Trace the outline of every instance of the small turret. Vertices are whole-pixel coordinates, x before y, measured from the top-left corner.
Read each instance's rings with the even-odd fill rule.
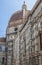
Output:
[[[26,18],[27,9],[27,5],[25,4],[25,0],[22,6],[23,16],[23,24]]]
[[[22,11],[23,9],[27,10],[27,5],[25,4],[25,0],[22,6]]]

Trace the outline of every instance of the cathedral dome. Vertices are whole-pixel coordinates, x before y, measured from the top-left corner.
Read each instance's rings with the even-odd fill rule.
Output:
[[[9,21],[8,27],[9,26],[13,26],[15,24],[21,22],[19,21],[23,19],[23,11],[21,10],[22,11],[18,11],[12,15]]]
[[[22,10],[20,10],[14,13],[11,17],[8,24],[8,28],[9,27],[15,26],[14,27],[21,24],[24,24],[26,22],[23,22],[23,19],[26,19],[28,15],[29,10],[28,12],[27,7],[26,5],[24,0],[24,2],[22,6]]]
[[[14,21],[22,19],[23,15],[22,11],[18,11],[12,15],[10,19],[10,21]]]

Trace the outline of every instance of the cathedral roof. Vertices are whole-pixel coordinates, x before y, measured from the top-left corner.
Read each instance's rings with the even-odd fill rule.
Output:
[[[6,42],[6,38],[0,38],[0,42]]]

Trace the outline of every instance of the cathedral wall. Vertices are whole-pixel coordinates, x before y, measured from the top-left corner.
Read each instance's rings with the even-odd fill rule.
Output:
[[[40,40],[38,33],[39,32],[38,29],[39,29],[39,23],[40,21],[38,22],[38,20],[37,21],[35,17],[39,14],[40,11],[41,11],[41,8],[42,8],[42,3],[39,4],[39,6],[35,9],[34,13],[32,14],[32,16],[30,14],[28,18],[27,22],[20,33],[20,31],[18,31],[17,39],[16,37],[14,42],[14,36],[13,35],[14,35],[14,26],[13,29],[11,27],[9,29],[7,35],[9,37],[7,41],[8,44],[8,52],[7,52],[8,55],[7,57],[9,58],[7,60],[8,62],[7,63],[8,63],[8,65],[10,65],[11,63],[13,63],[13,62],[11,62],[12,60],[11,58],[15,59],[13,61],[14,61],[14,65],[19,65],[20,62],[20,65],[29,65],[29,60],[31,64],[31,59],[30,59],[32,57],[32,55],[35,56],[35,53],[37,53],[38,54],[38,51],[40,51],[40,49],[38,49],[39,48]],[[13,58],[13,51],[14,51],[14,58]],[[11,46],[14,45],[14,48]],[[19,23],[17,22],[17,24]],[[11,32],[12,34],[10,34]],[[34,65],[33,63],[32,65]],[[10,53],[11,50],[11,53]],[[21,23],[21,21],[20,22]],[[13,40],[11,41],[11,40]],[[13,50],[13,49],[15,49]],[[12,55],[12,57],[11,56]],[[38,23],[37,23],[38,22]],[[13,32],[13,33],[12,33]],[[11,44],[12,44],[12,45]],[[11,54],[12,53],[12,54]],[[35,58],[34,59],[35,59]],[[37,58],[38,59],[38,58]],[[37,60],[38,61],[38,60]],[[33,62],[34,63],[34,62]]]
[[[37,17],[38,15],[41,12],[42,3],[37,8],[34,13],[32,14],[32,17],[30,15],[28,19],[28,21],[22,30],[20,34],[21,37],[20,39],[20,49],[19,50],[20,50],[20,63],[22,63],[22,65],[24,65],[25,62],[26,62],[27,65],[29,64],[29,61],[30,61],[31,64],[34,65],[35,64],[35,65],[38,64],[39,62],[37,62],[38,60],[41,62],[39,59],[39,56],[36,58],[36,62],[33,62],[34,59],[35,59],[35,58],[33,59],[33,55],[35,57],[35,55],[39,54],[39,51],[40,51],[40,36],[39,36],[39,30],[40,30],[39,23],[40,23],[40,21],[39,18],[37,19],[35,17]],[[25,49],[25,54],[27,54],[25,56],[23,55],[24,49]],[[25,62],[24,62],[24,58],[26,58]],[[24,45],[27,45],[24,47]],[[32,57],[32,59],[30,59]],[[34,19],[32,20],[32,19]],[[34,22],[36,22],[34,23]],[[21,42],[21,41],[23,41]],[[22,49],[21,48],[22,47]],[[33,64],[32,63],[33,62]],[[39,20],[39,21],[38,21]],[[22,52],[23,51],[23,52]],[[41,59],[41,58],[40,58]],[[30,60],[29,60],[30,59]],[[33,59],[33,60],[32,59]],[[23,63],[22,62],[23,62]],[[36,63],[36,64],[35,63]],[[39,65],[40,65],[40,64]]]
[[[0,42],[0,65],[2,64],[3,58],[4,56],[4,63],[5,61],[5,46],[6,42]]]
[[[15,45],[14,48],[15,46],[14,52],[14,56],[15,58],[14,59],[16,60],[15,64],[18,65],[19,65],[19,36],[18,36],[15,41]]]

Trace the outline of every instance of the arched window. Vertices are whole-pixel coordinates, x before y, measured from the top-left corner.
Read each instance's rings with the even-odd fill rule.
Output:
[[[19,28],[15,28],[15,31],[19,30],[17,29]]]
[[[5,58],[3,56],[2,60],[2,64],[4,64],[4,62]]]

